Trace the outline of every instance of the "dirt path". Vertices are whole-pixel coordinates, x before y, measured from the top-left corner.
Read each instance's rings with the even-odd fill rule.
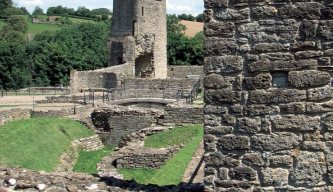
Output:
[[[204,181],[204,168],[205,166],[203,160],[204,152],[204,148],[203,141],[202,141],[199,146],[185,172],[183,177],[182,182],[189,183],[203,183]]]

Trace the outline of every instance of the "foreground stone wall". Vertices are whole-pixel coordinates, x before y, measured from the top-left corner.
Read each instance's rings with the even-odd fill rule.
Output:
[[[205,182],[207,191],[333,191],[333,162],[332,158],[333,112],[332,92],[330,71],[332,62],[333,50],[333,1],[276,0],[272,1],[258,0],[247,1],[241,0],[230,1],[226,0],[205,0],[205,67],[206,77],[204,82],[205,90],[205,145],[206,155]]]
[[[11,121],[23,119],[29,119],[31,115],[31,110],[29,109],[4,109],[0,110],[0,125],[4,125],[4,124],[9,122]]]
[[[159,124],[202,124],[203,122],[203,107],[201,106],[197,106],[178,104],[169,104],[164,108],[165,112],[163,118],[159,119]]]

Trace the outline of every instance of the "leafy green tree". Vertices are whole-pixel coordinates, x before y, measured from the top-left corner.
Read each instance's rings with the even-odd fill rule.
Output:
[[[6,20],[6,24],[3,28],[2,30],[6,32],[7,31],[17,31],[22,33],[25,34],[28,32],[28,26],[27,22],[25,18],[21,16],[11,16]]]
[[[30,14],[28,10],[26,9],[28,8],[22,7],[20,8],[24,16],[25,15],[29,15]]]
[[[174,15],[168,15],[167,19],[168,35],[168,43],[167,47],[168,57],[168,63],[171,65],[203,65],[203,33],[198,33],[195,37],[191,38],[186,37],[184,34],[186,27],[180,23],[178,18]]]
[[[82,7],[79,7],[75,13],[75,15],[83,17],[92,17],[92,14],[90,10],[86,8],[81,6]]]
[[[198,16],[197,14],[196,21],[199,22],[203,22],[203,14],[199,14]]]
[[[112,13],[109,9],[105,8],[100,8],[96,9],[94,9],[90,12],[94,15],[112,15]]]
[[[37,6],[37,8],[36,6],[32,14],[32,15],[36,16],[39,15],[43,15],[44,13],[43,9]]]
[[[14,7],[13,6],[13,1],[11,0],[0,0],[0,17],[3,18],[5,18],[9,16],[7,15],[6,14],[6,9]]]

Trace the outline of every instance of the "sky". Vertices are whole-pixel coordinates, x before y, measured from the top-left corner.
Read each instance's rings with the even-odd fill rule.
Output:
[[[50,7],[54,6],[61,5],[65,7],[73,8],[75,9],[80,6],[84,6],[89,9],[102,8],[108,8],[112,10],[113,0],[13,0],[14,4],[20,7],[26,7],[31,13],[37,5],[38,6],[41,7],[45,12],[49,6]],[[167,13],[170,14],[183,14],[181,13],[191,14],[195,16],[203,12],[203,0],[167,0]]]

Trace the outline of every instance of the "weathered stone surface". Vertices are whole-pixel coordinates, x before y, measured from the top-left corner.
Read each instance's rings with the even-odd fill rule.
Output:
[[[300,34],[302,39],[307,40],[312,40],[316,39],[317,35],[318,21],[310,21],[304,20],[306,21],[303,21],[300,27]]]
[[[260,58],[261,60],[276,61],[289,61],[294,60],[294,55],[290,53],[276,52],[278,53],[270,53],[260,54]]]
[[[270,74],[260,74],[254,77],[246,77],[245,80],[246,84],[249,89],[266,89],[270,87],[271,87],[272,78]]]
[[[254,7],[252,10],[252,17],[259,18],[257,19],[265,18],[269,18],[277,15],[278,11],[275,7],[267,6],[265,7]]]
[[[285,51],[289,50],[289,45],[287,45],[276,43],[258,43],[260,44],[255,44],[253,47],[253,51],[256,52],[274,52]]]
[[[210,126],[206,126],[205,129],[205,133],[208,134],[228,134],[233,132],[234,128],[233,126],[216,126],[212,127]]]
[[[317,61],[315,60],[309,60],[289,61],[276,61],[272,62],[265,60],[261,60],[249,64],[248,68],[250,72],[262,72],[281,71],[290,71],[306,69],[316,69],[317,67]]]
[[[326,144],[325,142],[320,142],[308,141],[304,141],[301,147],[301,149],[305,150],[314,151],[314,150],[317,151],[325,151],[323,150],[327,149]]]
[[[211,73],[213,72],[219,74],[229,74],[238,73],[242,71],[243,69],[243,61],[242,57],[236,56],[220,56],[216,57],[209,57],[205,58],[205,65],[204,69],[207,73]]]
[[[222,23],[209,23],[205,24],[204,31],[206,36],[218,36],[227,37],[231,37],[235,35],[235,24],[232,22],[224,22]]]
[[[246,118],[239,118],[238,117],[236,126],[237,128],[237,132],[246,133],[256,133],[260,131],[261,129],[261,118],[248,118],[244,117]]]
[[[235,9],[231,9],[227,8],[226,10],[217,10],[214,14],[215,18],[219,20],[224,20],[222,21],[229,20],[238,21],[249,20],[250,9],[246,8],[246,9],[237,10]]]
[[[204,108],[204,113],[207,114],[223,114],[227,112],[228,111],[227,107],[218,106],[210,105],[206,105]]]
[[[258,90],[250,91],[249,94],[248,102],[252,104],[266,104],[281,103],[285,103],[302,101],[306,99],[306,90],[288,89],[284,90],[280,89],[275,89],[273,90],[266,90],[268,91],[262,90]]]
[[[240,167],[232,168],[230,170],[230,175],[231,179],[240,180],[240,181],[244,180],[253,181],[257,180],[257,175],[256,171],[249,167],[242,166],[238,166]]]
[[[247,105],[244,107],[244,111],[245,115],[252,116],[269,115],[271,115],[279,113],[280,111],[279,107],[270,105]]]
[[[272,167],[284,167],[291,168],[293,165],[293,158],[291,156],[285,155],[280,155],[278,156],[272,156],[268,158],[269,166]]]
[[[260,153],[246,153],[243,157],[243,158],[242,162],[247,165],[252,166],[263,166],[264,164],[264,162],[262,158]]]
[[[319,36],[325,39],[329,40],[333,40],[333,21],[331,20],[329,21],[320,21],[318,28],[318,36]]]
[[[228,103],[237,103],[241,101],[241,92],[237,92],[230,90],[207,90],[209,91],[205,91],[205,101],[207,104],[211,104],[216,105]]]
[[[308,100],[313,101],[317,101],[322,100],[329,99],[333,98],[333,96],[332,87],[328,85],[328,86],[317,88],[309,89],[307,92]]]
[[[304,59],[317,58],[323,55],[323,52],[321,51],[300,51],[296,53],[295,54],[295,58],[298,59]]]
[[[325,129],[329,131],[333,131],[333,113],[330,113],[326,114],[326,115],[322,117],[321,121],[324,126]]]
[[[293,134],[294,133],[277,133],[269,135],[259,134],[258,134],[251,137],[251,143],[253,148],[256,149],[266,151],[276,151],[296,148],[300,144],[302,140],[302,136]]]
[[[234,156],[222,155],[221,153],[216,152],[212,153],[211,153],[205,156],[205,161],[206,165],[217,166],[235,167],[239,166],[240,165],[240,161],[239,161],[237,156],[232,157]]]
[[[279,105],[281,113],[290,114],[302,114],[306,112],[306,103],[290,103],[286,104],[281,104]]]
[[[206,88],[207,89],[216,89],[227,88],[231,86],[234,79],[230,77],[231,78],[225,77],[224,77],[221,75],[216,74],[212,74],[210,75],[205,77],[204,81],[204,85]]]
[[[273,169],[271,168],[261,169],[260,173],[262,176],[262,181],[263,186],[284,186],[288,185],[288,181],[289,171],[285,169],[277,168]]]
[[[320,129],[320,117],[312,117],[301,115],[296,116],[292,115],[287,115],[289,116],[272,116],[271,119],[273,128],[277,130],[278,131],[294,131],[292,132],[299,131],[314,131]]]
[[[326,165],[325,158],[324,154],[321,152],[310,152],[302,151],[299,156],[296,157],[296,166],[294,170],[290,172],[290,177],[291,181],[294,186],[302,186],[313,187],[323,181],[323,177],[324,175],[327,171]]]
[[[293,5],[287,4],[289,5],[282,6],[279,10],[279,14],[284,18],[289,18],[294,17],[300,19],[306,19],[311,20],[320,19],[321,15],[321,9],[325,7],[321,4],[316,2],[298,2]]]
[[[231,38],[222,38],[212,37],[208,38],[209,37],[205,38],[205,51],[206,55],[211,56],[218,56],[226,54],[230,54],[235,53],[238,49],[238,47],[235,40]]]
[[[228,180],[229,178],[229,169],[225,168],[220,168],[219,171],[219,178],[222,180]]]
[[[229,3],[229,0],[206,0],[205,3],[205,8],[220,7],[224,8],[228,7]]]
[[[329,73],[325,72],[318,71],[314,70],[310,70],[306,71],[295,71],[289,72],[288,77],[288,81],[290,85],[297,88],[314,87],[326,85],[330,83],[331,81],[331,77]]]
[[[221,149],[228,150],[246,150],[250,148],[250,141],[249,137],[244,136],[226,135],[224,136],[223,136],[219,139],[219,143],[218,143],[221,148]]]
[[[333,102],[329,101],[331,102],[317,103],[307,103],[306,106],[306,112],[309,113],[320,113],[329,112],[333,112]]]

